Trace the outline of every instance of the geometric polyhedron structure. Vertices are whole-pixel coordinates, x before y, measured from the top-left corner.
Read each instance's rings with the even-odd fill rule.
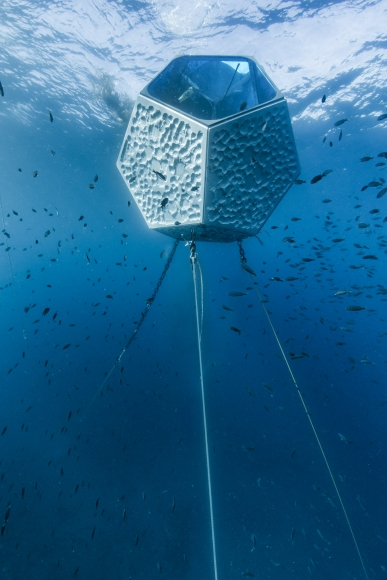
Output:
[[[177,239],[228,242],[242,239],[257,234],[300,173],[300,168],[286,100],[252,58],[215,56],[183,56],[175,59],[152,81],[141,92],[134,106],[117,163],[118,168],[149,227]]]

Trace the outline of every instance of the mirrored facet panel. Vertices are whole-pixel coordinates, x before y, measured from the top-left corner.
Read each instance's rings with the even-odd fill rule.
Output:
[[[203,120],[219,120],[237,114],[256,106],[267,102],[276,96],[276,90],[254,61],[243,57],[197,56],[183,56],[172,61],[147,87],[149,95],[195,118]]]

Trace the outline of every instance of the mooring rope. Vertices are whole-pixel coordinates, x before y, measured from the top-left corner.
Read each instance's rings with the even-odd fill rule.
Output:
[[[203,276],[201,266],[197,256],[196,254],[196,261],[199,269],[201,285],[201,317],[200,336],[200,340],[202,336],[203,327],[204,315],[204,293],[203,280]]]
[[[206,412],[206,408],[204,386],[202,361],[201,342],[201,330],[199,319],[199,313],[198,298],[196,274],[196,264],[198,264],[200,272],[201,278],[202,306],[202,322],[203,320],[203,281],[200,266],[197,261],[196,248],[195,242],[193,240],[190,244],[190,257],[193,275],[193,279],[195,299],[196,319],[197,327],[198,347],[199,359],[200,375],[202,402],[205,443],[206,456],[208,488],[210,512],[211,529],[214,566],[214,574],[215,580],[219,580],[218,579],[215,536],[213,512],[212,490],[210,466]]]
[[[340,493],[333,474],[312,419],[304,400],[300,389],[295,378],[281,343],[275,330],[268,312],[258,289],[258,285],[254,280],[251,268],[247,267],[245,254],[241,242],[238,242],[240,257],[242,268],[249,273],[253,287],[255,290],[265,313],[274,336],[276,340],[292,380],[299,396],[304,409],[311,426],[324,460],[343,511],[346,520],[354,543],[364,572],[366,579],[368,580],[368,576],[361,553],[352,527]]]

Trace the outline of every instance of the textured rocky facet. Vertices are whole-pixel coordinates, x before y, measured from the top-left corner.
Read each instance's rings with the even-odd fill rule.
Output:
[[[118,164],[119,168],[149,227],[170,226],[178,222],[182,224],[191,224],[200,223],[202,211],[202,158],[203,132],[196,124],[180,118],[173,112],[164,112],[156,105],[146,103],[143,98],[134,108]]]
[[[204,222],[213,226],[217,225],[243,231],[250,235],[259,231],[299,173],[298,160],[286,104],[283,100],[276,104],[250,113],[237,120],[232,120],[210,129],[209,138],[204,211]]]

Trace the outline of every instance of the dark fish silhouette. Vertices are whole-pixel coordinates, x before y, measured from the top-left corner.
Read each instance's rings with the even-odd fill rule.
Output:
[[[310,183],[313,184],[317,183],[319,181],[323,178],[323,175],[318,175],[314,177],[313,177]]]
[[[346,118],[344,119],[342,119],[334,123],[334,126],[337,127],[341,125],[347,121],[349,120]]]
[[[155,170],[152,170],[154,174],[155,173],[157,176],[157,177],[161,178],[164,181],[166,181],[166,176],[165,176],[159,172]]]

